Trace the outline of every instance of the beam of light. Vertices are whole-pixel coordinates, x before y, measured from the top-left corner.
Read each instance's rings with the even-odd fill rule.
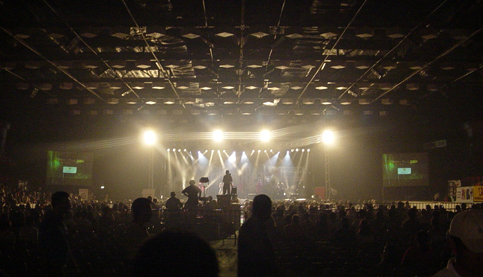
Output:
[[[180,153],[181,156],[183,160],[186,165],[189,165],[189,163],[187,159],[187,156],[182,153]]]
[[[236,163],[236,152],[234,152],[228,157],[228,161],[234,164]]]
[[[325,130],[322,134],[322,142],[327,145],[330,145],[334,143],[335,141],[335,133],[333,131],[329,130]]]
[[[277,154],[276,154],[270,158],[269,156],[269,164],[273,166],[276,166],[278,160],[279,154],[278,152]]]
[[[289,161],[290,159],[290,153],[288,149],[286,152],[286,155],[284,157],[284,161],[288,159]]]
[[[221,164],[223,168],[227,168],[225,167],[225,163],[220,151],[218,149],[218,153],[217,151],[220,162],[220,164]]]
[[[144,144],[149,145],[154,145],[157,141],[157,133],[150,129],[144,131],[142,137]]]
[[[198,153],[198,163],[203,166],[205,166],[209,164],[209,162],[208,158],[204,156],[204,153],[201,153],[199,150]]]
[[[271,135],[270,131],[266,130],[262,130],[260,133],[260,139],[262,142],[266,142],[270,140],[271,139]]]
[[[247,163],[249,161],[248,157],[245,152],[246,151],[243,151],[241,157],[240,162],[243,163]]]
[[[214,132],[213,130],[213,140],[217,142],[223,141],[224,139],[224,135],[223,131],[219,130],[215,130]]]
[[[255,164],[255,168],[258,168],[259,164],[260,154],[260,150],[258,150],[256,157]]]

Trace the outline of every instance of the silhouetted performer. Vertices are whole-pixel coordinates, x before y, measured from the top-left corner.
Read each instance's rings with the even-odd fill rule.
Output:
[[[188,197],[188,199],[185,204],[185,209],[192,210],[192,209],[196,209],[198,205],[199,198],[201,195],[201,191],[196,185],[195,187],[195,183],[194,179],[189,181],[190,186],[186,187],[181,193]]]
[[[230,170],[226,170],[226,173],[224,177],[223,178],[223,195],[230,195],[231,193],[231,188],[233,180],[230,172],[228,171]]]
[[[271,199],[266,195],[262,194],[256,196],[253,202],[252,215],[242,226],[239,231],[238,258],[238,276],[276,276],[275,263],[275,258],[274,249],[266,228],[267,222],[271,217]]]
[[[219,270],[216,254],[207,242],[200,238],[196,235],[191,233],[164,231],[146,242],[141,248],[135,260],[131,275],[133,276],[148,277],[156,276],[189,277],[193,276],[214,277],[218,276]]]
[[[66,227],[64,223],[64,219],[66,215],[70,210],[71,206],[68,192],[58,191],[53,194],[51,198],[52,212],[47,214],[46,215],[40,227],[39,234],[39,238],[42,254],[46,261],[45,265],[49,275],[56,276],[64,276],[64,271],[70,261],[74,267],[77,267],[70,250],[68,242],[68,235]]]

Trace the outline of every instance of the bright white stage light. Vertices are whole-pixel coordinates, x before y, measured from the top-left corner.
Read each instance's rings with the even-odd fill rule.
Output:
[[[260,139],[262,142],[266,142],[270,140],[271,138],[271,136],[270,131],[266,130],[262,130],[260,133]]]
[[[224,139],[224,135],[223,131],[219,130],[215,130],[213,133],[213,140],[217,142],[222,141]]]
[[[329,130],[325,130],[322,134],[322,139],[323,143],[328,144],[333,144],[335,140],[335,135],[333,131]]]
[[[156,133],[152,130],[146,130],[143,134],[143,142],[147,145],[154,145],[157,141],[157,137]]]

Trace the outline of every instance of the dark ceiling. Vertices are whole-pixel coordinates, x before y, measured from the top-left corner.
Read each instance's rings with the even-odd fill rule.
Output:
[[[483,90],[483,0],[427,1],[345,0],[192,0],[98,0],[68,1],[54,0],[32,1],[27,0],[11,1],[1,0],[0,5],[0,59],[1,119],[17,122],[24,116],[29,118],[30,125],[53,129],[68,123],[85,125],[83,132],[99,131],[88,127],[89,122],[111,122],[110,127],[98,127],[103,130],[115,128],[113,123],[139,120],[154,121],[174,130],[207,129],[219,125],[255,131],[261,125],[283,128],[299,125],[322,124],[329,120],[352,126],[406,121],[416,125],[422,122],[431,126],[437,122],[461,124],[481,117],[481,94]]]

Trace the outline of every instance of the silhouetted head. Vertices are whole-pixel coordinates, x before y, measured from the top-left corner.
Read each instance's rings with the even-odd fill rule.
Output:
[[[195,181],[194,180],[190,180],[189,183],[191,185],[195,185]]]
[[[149,222],[151,219],[152,214],[151,207],[151,202],[149,199],[145,198],[138,198],[133,201],[132,206],[132,208],[131,206],[134,221],[141,223],[144,222]]]
[[[176,194],[173,190],[170,194],[171,197],[175,197],[176,195]]]
[[[226,170],[225,174],[226,172],[226,174],[230,174],[229,170]]]
[[[272,202],[270,198],[266,195],[265,194],[262,194],[258,195],[254,198],[253,203],[252,212],[253,216],[263,220],[267,220],[271,215],[271,210]]]
[[[420,247],[424,247],[428,245],[430,240],[430,238],[428,232],[423,230],[421,230],[417,232],[416,239],[417,242]]]
[[[166,231],[147,241],[140,249],[134,262],[132,276],[174,276],[178,277],[185,276],[218,276],[219,270],[216,254],[209,244],[194,234],[190,233]]]
[[[71,207],[68,193],[63,191],[58,191],[53,194],[52,193],[51,202],[54,213],[61,215],[65,215],[70,209]]]

